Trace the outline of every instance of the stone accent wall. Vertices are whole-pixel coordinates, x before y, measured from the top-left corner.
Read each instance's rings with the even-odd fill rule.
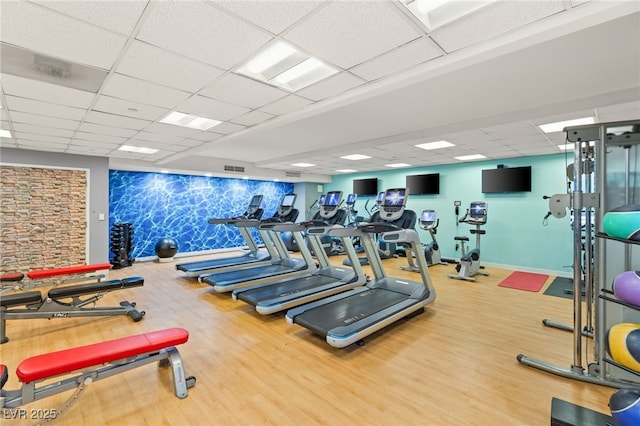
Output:
[[[8,166],[2,165],[0,169],[1,194],[0,211],[0,272],[23,271],[86,264],[87,228],[87,172],[83,170],[49,169],[43,168]]]

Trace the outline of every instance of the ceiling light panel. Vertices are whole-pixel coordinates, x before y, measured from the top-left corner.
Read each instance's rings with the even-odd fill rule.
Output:
[[[202,62],[227,70],[244,60],[256,50],[265,45],[272,37],[268,32],[251,25],[232,15],[204,2],[162,2],[154,2],[153,7],[136,38],[149,43]]]
[[[45,52],[49,55],[64,60],[93,66],[109,70],[117,58],[126,41],[126,37],[37,5],[30,2],[20,1],[2,2],[1,26],[2,30],[2,40],[10,44],[30,49],[37,52]]]
[[[495,2],[464,17],[435,30],[429,34],[439,46],[449,53],[467,46],[474,45],[518,28],[527,24],[564,11],[564,0],[550,0],[548,1],[505,1]],[[473,2],[458,2],[462,3],[475,3]],[[486,24],[491,21],[491,25]]]
[[[117,150],[128,152],[147,154],[153,154],[157,152],[158,152],[158,150],[153,148],[144,147],[127,145],[123,145]]]
[[[295,167],[299,167],[303,168],[316,166],[317,165],[310,163],[300,162],[298,163],[290,164],[290,165]]]
[[[282,41],[277,41],[241,66],[236,72],[243,75],[293,92],[326,78],[338,72],[338,70],[315,58],[301,52],[289,44]]]
[[[327,3],[294,27],[284,36],[287,40],[307,51],[313,52],[323,59],[342,68],[347,69],[364,62],[383,53],[421,37],[420,33],[412,26],[407,24],[406,19],[390,2],[374,1],[337,1]]]
[[[483,7],[491,3],[496,0],[480,0],[470,1],[448,0],[399,0],[403,5],[430,30],[454,21]]]
[[[200,130],[207,130],[221,123],[221,121],[182,113],[177,111],[173,111],[159,121],[163,123]]]
[[[361,154],[353,154],[349,155],[341,156],[340,158],[348,160],[354,160],[354,161],[372,158],[373,157]]]
[[[394,168],[400,168],[407,167],[411,167],[411,165],[406,163],[393,163],[391,164],[386,164],[385,167]]]
[[[442,141],[437,141],[419,144],[415,145],[415,147],[416,147],[427,150],[439,149],[451,147],[456,146],[452,143],[447,141],[441,140]]]
[[[478,160],[486,158],[484,155],[478,154],[474,154],[470,155],[458,156],[454,157],[454,158],[461,161],[469,161]]]
[[[562,132],[565,127],[583,125],[593,124],[595,121],[593,117],[584,117],[582,118],[568,120],[557,122],[552,123],[542,124],[538,126],[543,132],[548,133],[558,132]]]
[[[1,129],[0,130],[0,138],[12,138],[11,132],[9,130]]]

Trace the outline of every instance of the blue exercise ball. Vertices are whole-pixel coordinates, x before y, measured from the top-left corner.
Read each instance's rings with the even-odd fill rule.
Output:
[[[640,389],[636,388],[623,388],[614,393],[610,398],[609,405],[611,413],[618,426],[635,426],[640,425]]]
[[[171,238],[163,238],[156,243],[155,248],[155,252],[159,259],[169,259],[173,258],[178,251],[178,245],[176,240]]]

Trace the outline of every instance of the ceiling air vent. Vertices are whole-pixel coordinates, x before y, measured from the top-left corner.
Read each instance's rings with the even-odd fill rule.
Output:
[[[297,178],[301,177],[301,173],[297,172],[293,172],[287,171],[286,173],[286,177],[297,177]]]
[[[238,172],[243,173],[245,172],[245,168],[240,166],[225,165],[224,167],[224,171],[231,172]]]

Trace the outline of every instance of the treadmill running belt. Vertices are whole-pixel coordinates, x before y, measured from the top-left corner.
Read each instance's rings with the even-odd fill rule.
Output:
[[[262,266],[218,273],[213,274],[204,278],[203,281],[208,284],[222,286],[235,284],[251,280],[255,280],[283,274],[289,272],[297,271],[290,266],[279,264]]]
[[[322,275],[314,275],[306,277],[292,279],[275,284],[267,285],[243,292],[238,294],[238,299],[255,306],[262,301],[284,298],[288,296],[294,297],[300,293],[305,292],[333,283],[338,283],[341,281],[333,277]]]
[[[193,262],[176,265],[176,269],[186,272],[195,272],[202,271],[229,266],[253,263],[264,259],[246,255],[241,255],[237,256],[223,258],[213,259],[197,262]]]
[[[369,316],[400,302],[408,298],[408,295],[380,288],[376,288],[363,291],[307,311],[295,317],[294,322],[299,324],[312,331],[323,336],[327,335],[329,331],[337,327],[347,326],[361,319]]]

